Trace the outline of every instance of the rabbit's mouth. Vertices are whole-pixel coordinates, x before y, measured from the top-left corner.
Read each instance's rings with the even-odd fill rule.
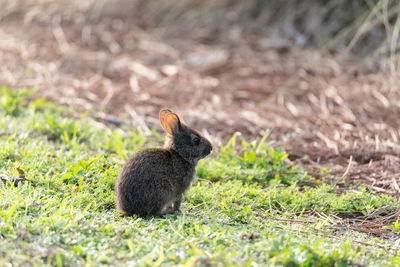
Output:
[[[210,146],[211,147],[206,147],[203,151],[203,157],[204,157],[208,156],[211,152],[212,151],[212,147]]]

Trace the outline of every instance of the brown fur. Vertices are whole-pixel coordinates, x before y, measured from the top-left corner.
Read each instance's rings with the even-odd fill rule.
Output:
[[[165,109],[160,111],[160,121],[163,127],[168,133],[164,148],[146,149],[136,154],[127,161],[117,179],[115,187],[116,199],[116,206],[120,211],[129,215],[135,214],[150,215],[161,215],[174,212],[179,210],[183,194],[189,187],[194,176],[195,170],[198,160],[208,155],[212,149],[210,142],[196,131],[180,122],[179,117],[174,113],[169,110]],[[195,141],[196,137],[200,140],[197,145]]]

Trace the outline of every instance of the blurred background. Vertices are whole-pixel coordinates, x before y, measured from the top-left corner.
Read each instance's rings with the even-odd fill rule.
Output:
[[[398,78],[400,71],[400,2],[396,0],[310,0],[304,1],[220,0],[19,0],[0,0],[0,85],[14,88],[39,87],[38,96],[43,96],[78,110],[92,110],[96,115],[96,119],[112,124],[129,122],[146,133],[151,128],[160,129],[157,116],[161,107],[168,107],[179,113],[185,122],[199,129],[215,143],[224,142],[238,130],[249,140],[261,137],[267,128],[272,130],[270,138],[276,146],[283,146],[289,154],[289,161],[302,167],[318,177],[320,167],[327,167],[340,176],[350,164],[349,176],[353,179],[366,179],[369,184],[384,183],[399,171],[400,105],[400,84]]]

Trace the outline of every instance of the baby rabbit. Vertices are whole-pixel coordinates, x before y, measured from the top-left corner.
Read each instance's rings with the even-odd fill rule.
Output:
[[[178,211],[182,200],[182,196],[189,187],[194,176],[196,166],[198,161],[210,154],[212,147],[210,142],[195,130],[181,123],[179,117],[174,113],[167,109],[162,109],[159,114],[159,118],[162,126],[167,133],[166,141],[163,148],[146,149],[136,154],[127,161],[116,181],[115,189],[117,209],[128,215],[136,214],[160,216]]]

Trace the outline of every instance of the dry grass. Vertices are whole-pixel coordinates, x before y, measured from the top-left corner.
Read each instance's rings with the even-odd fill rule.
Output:
[[[121,15],[121,6],[125,7],[122,16],[127,16],[136,25],[146,28],[163,27],[163,34],[169,36],[180,36],[188,34],[207,39],[207,41],[222,40],[229,38],[237,39],[241,36],[250,34],[285,37],[293,44],[304,47],[317,46],[331,51],[342,52],[351,52],[360,55],[366,55],[374,61],[379,61],[393,72],[397,72],[399,65],[399,59],[398,52],[400,44],[399,38],[400,26],[400,3],[395,0],[368,0],[346,1],[342,0],[320,1],[297,1],[293,0],[283,1],[262,1],[258,0],[244,1],[221,0],[215,1],[205,1],[183,0],[171,2],[166,0],[156,1],[141,0],[135,1],[114,0],[114,1],[98,0],[93,3],[94,7],[90,17],[94,19],[100,18],[104,12]],[[115,8],[111,11],[106,6],[110,1]],[[214,32],[212,38],[208,31]],[[281,40],[278,45],[282,45]]]

